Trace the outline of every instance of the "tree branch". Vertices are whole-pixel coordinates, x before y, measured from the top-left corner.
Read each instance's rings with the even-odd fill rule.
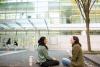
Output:
[[[79,0],[75,0],[78,6],[82,16],[85,21],[85,17],[83,11],[83,10],[80,3],[79,4],[80,1]]]
[[[78,0],[79,3],[82,8],[84,8],[83,5],[84,7],[82,0]]]
[[[85,9],[84,4],[85,6],[85,4],[84,0],[81,0],[81,1],[83,5],[83,9]]]
[[[97,0],[94,0],[92,4],[89,9],[90,12],[93,6],[96,1]]]

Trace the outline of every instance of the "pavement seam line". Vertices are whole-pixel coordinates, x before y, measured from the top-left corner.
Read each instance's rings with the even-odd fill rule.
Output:
[[[0,57],[3,56],[7,55],[12,54],[23,52],[27,51],[25,50],[21,50],[23,51],[14,51],[1,54],[0,53]]]

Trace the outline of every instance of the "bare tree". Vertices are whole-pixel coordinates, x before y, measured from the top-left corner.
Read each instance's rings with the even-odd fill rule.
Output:
[[[90,33],[89,25],[90,27],[90,16],[89,16],[91,9],[96,1],[97,0],[75,0],[77,4],[77,6],[78,6],[82,16],[86,24],[86,28],[87,40],[88,47],[88,51],[91,51],[91,47],[90,38],[89,31]]]

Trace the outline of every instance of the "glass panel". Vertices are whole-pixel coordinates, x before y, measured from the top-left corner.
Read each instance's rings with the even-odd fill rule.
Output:
[[[4,19],[3,21],[6,22],[5,19],[9,20],[15,19],[15,20],[19,22],[19,23],[24,25],[25,24],[23,23],[28,24],[26,23],[30,24],[28,21],[28,17],[30,17],[30,19],[34,19],[32,21],[32,23],[36,24],[36,26],[38,26],[38,27],[44,25],[42,26],[46,26],[44,19],[45,21],[46,19],[47,24],[67,24],[71,23],[69,24],[78,23],[83,23],[83,20],[80,13],[79,8],[75,4],[74,0],[4,0],[6,1],[2,0],[2,2],[0,2],[0,19]],[[100,18],[99,13],[100,15],[100,4],[99,2],[100,0],[97,0],[97,1],[93,7],[91,11],[90,17],[91,19],[91,23],[100,23],[99,20],[100,22],[99,16]],[[23,21],[20,20],[22,19]],[[26,21],[27,19],[27,22]],[[39,26],[38,25],[39,24]]]
[[[5,14],[0,14],[0,19],[5,19]]]
[[[6,14],[6,19],[15,19],[16,18],[16,14]]]

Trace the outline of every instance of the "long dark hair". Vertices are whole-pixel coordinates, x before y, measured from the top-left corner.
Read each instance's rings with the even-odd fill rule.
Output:
[[[37,46],[44,46],[47,50],[48,48],[44,42],[44,40],[47,38],[43,36],[44,37],[42,37],[38,40],[38,44],[40,45]]]
[[[11,38],[9,38],[6,44],[11,44]]]
[[[73,40],[74,40],[76,41],[72,44],[72,48],[75,44],[79,44],[81,47],[80,41],[79,43],[79,38],[77,36],[73,36]]]

